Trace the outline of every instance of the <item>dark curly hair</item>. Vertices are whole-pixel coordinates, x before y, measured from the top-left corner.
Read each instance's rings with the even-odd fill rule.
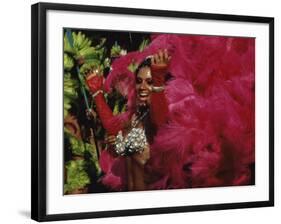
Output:
[[[136,76],[137,75],[141,68],[146,67],[151,67],[151,59],[152,58],[148,57],[142,61],[137,68],[135,72]]]

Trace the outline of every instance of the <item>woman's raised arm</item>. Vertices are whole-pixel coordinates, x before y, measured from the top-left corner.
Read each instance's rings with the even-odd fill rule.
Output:
[[[109,135],[115,135],[119,132],[118,131],[122,129],[122,125],[120,121],[116,121],[116,119],[113,119],[114,117],[112,110],[110,108],[107,104],[103,95],[103,76],[98,74],[94,71],[90,71],[92,72],[87,76],[86,81],[96,105],[97,112],[99,116],[103,126],[106,130]]]
[[[165,77],[167,73],[168,65],[170,60],[170,56],[168,55],[167,50],[162,51],[161,49],[157,54],[153,55],[151,62],[151,68],[153,83],[153,92],[151,96],[150,113],[151,119],[154,124],[158,127],[167,121],[168,111],[168,105],[167,100],[165,94],[165,87],[164,89],[165,81]]]

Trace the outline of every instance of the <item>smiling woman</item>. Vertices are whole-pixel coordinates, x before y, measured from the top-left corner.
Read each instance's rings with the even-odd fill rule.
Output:
[[[255,38],[172,34],[151,34],[120,32],[115,36],[113,32],[87,31],[88,37],[81,31],[71,33],[66,29],[64,52],[65,83],[64,87],[65,93],[65,194],[100,192],[149,190],[223,186],[251,185],[255,183],[255,134],[254,130],[255,118]],[[126,45],[130,46],[131,51],[127,51]]]
[[[32,176],[32,218],[38,221],[149,214],[270,206],[274,205],[274,93],[274,18],[168,11],[44,3],[32,5]],[[68,194],[85,194],[73,197]]]
[[[142,68],[137,71],[136,86],[137,92],[137,96],[138,104],[143,105],[141,104],[145,105],[150,104],[150,95],[152,91],[152,86],[153,82],[152,79],[151,70],[149,66],[144,67],[144,65]]]
[[[87,83],[97,106],[97,111],[103,126],[110,135],[108,136],[111,146],[109,150],[118,156],[125,156],[123,163],[126,163],[124,172],[119,176],[119,179],[111,177],[110,184],[107,182],[108,173],[102,178],[104,184],[112,188],[112,180],[118,187],[122,183],[124,190],[146,190],[150,178],[149,172],[145,174],[145,166],[150,156],[150,146],[153,142],[153,138],[158,126],[162,125],[166,119],[168,108],[164,92],[159,91],[159,87],[157,91],[153,91],[160,85],[162,91],[170,57],[166,49],[160,50],[154,55],[144,60],[136,69],[136,84],[135,88],[136,102],[126,122],[114,121],[114,127],[111,122],[114,118],[102,95],[103,81],[103,77],[95,71],[91,70],[87,76]],[[106,159],[105,153],[103,152],[101,160]],[[107,160],[106,166],[111,163]],[[161,108],[157,107],[162,104]],[[154,84],[156,88],[154,90]]]

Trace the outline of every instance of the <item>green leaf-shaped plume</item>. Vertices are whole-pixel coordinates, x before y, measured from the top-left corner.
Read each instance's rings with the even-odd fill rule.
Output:
[[[68,113],[68,111],[73,103],[76,98],[77,100],[78,95],[77,90],[78,86],[78,82],[74,79],[71,78],[71,74],[70,73],[66,73],[64,76],[64,117],[66,117]]]
[[[65,166],[66,170],[66,175],[67,173],[66,179],[66,183],[64,186],[64,193],[70,193],[75,190],[77,190],[82,188],[89,184],[90,184],[90,179],[86,171],[85,172],[87,163],[83,160],[72,160],[68,162],[67,162]]]
[[[64,69],[65,71],[69,71],[73,68],[74,64],[74,62],[72,58],[72,56],[71,58],[68,54],[64,53]]]

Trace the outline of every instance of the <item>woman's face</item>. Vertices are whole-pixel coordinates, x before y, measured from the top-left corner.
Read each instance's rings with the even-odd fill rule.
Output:
[[[152,90],[152,78],[151,71],[150,67],[146,66],[147,67],[142,67],[139,71],[136,78],[136,84],[137,100],[137,104],[140,105],[148,105],[150,102],[150,97]]]

